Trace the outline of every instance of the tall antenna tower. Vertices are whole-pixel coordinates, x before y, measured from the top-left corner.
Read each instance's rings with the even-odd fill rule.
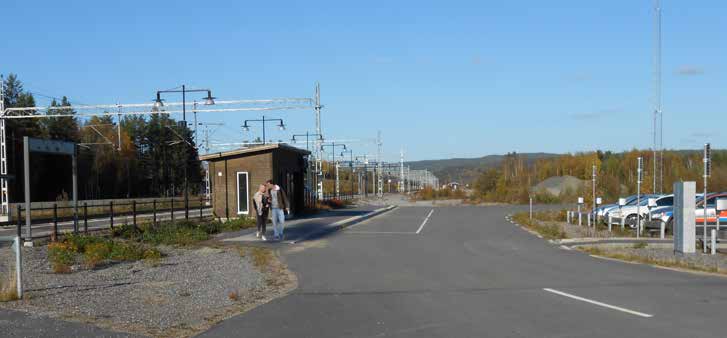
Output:
[[[661,48],[662,50],[661,25],[661,0],[655,0],[654,5],[654,26],[655,31],[654,40],[654,100],[653,123],[653,193],[661,193],[663,189],[663,125],[662,102],[662,96],[661,91],[662,81]]]

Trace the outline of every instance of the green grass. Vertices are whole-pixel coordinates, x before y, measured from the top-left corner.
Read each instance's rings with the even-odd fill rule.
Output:
[[[125,224],[113,230],[113,236],[123,238],[129,240],[152,245],[160,245],[189,246],[210,239],[212,235],[223,232],[237,231],[243,229],[255,226],[255,220],[251,218],[240,218],[224,222],[220,222],[215,220],[197,221],[185,220],[172,222],[170,221],[156,223],[158,224],[147,223],[137,226]]]
[[[552,223],[542,222],[536,219],[536,214],[534,213],[532,221],[529,217],[529,215],[527,212],[517,213],[511,218],[517,223],[526,227],[536,232],[542,236],[546,239],[563,239],[568,237],[566,233],[561,226],[556,223]]]

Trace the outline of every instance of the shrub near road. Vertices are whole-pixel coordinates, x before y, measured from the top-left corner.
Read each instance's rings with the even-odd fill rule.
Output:
[[[512,218],[515,222],[528,228],[538,233],[546,239],[562,239],[567,238],[567,234],[561,225],[556,222],[561,212],[552,212],[548,211],[546,212],[533,213],[533,219],[531,220],[528,213],[524,212],[515,214]]]

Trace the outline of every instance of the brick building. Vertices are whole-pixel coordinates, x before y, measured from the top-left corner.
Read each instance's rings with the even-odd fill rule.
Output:
[[[214,215],[221,218],[237,218],[254,214],[251,198],[260,185],[270,178],[287,192],[291,207],[291,214],[301,210],[304,206],[304,180],[309,152],[305,150],[283,144],[269,144],[223,152],[201,155],[200,160],[209,162],[210,188],[212,195],[212,204]]]

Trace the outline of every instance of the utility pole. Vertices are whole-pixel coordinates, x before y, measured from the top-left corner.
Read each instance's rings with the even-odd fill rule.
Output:
[[[315,168],[317,180],[317,196],[319,200],[323,200],[323,183],[322,160],[321,139],[320,137],[316,139],[316,163]],[[314,108],[315,110],[316,128],[316,132],[318,135],[322,135],[321,118],[321,110],[322,106],[320,102],[320,86],[318,82],[316,82],[315,87],[315,104]]]
[[[117,151],[121,152],[120,151],[122,150],[121,139],[121,125],[122,119],[121,115],[122,109],[120,104],[116,104],[118,105],[118,115],[117,136],[117,140],[118,144]]]
[[[596,209],[597,206],[596,201],[596,183],[597,171],[597,167],[594,163],[594,165],[592,165],[592,203],[593,209],[592,211],[593,215],[592,217],[594,221],[594,234],[595,232],[595,228],[597,212]]]
[[[381,174],[382,172],[382,147],[381,132],[379,129],[377,137],[378,152],[377,156],[378,158],[377,163],[378,175],[377,179],[378,179],[377,183],[378,187],[378,193],[380,197],[383,197],[383,179]]]

